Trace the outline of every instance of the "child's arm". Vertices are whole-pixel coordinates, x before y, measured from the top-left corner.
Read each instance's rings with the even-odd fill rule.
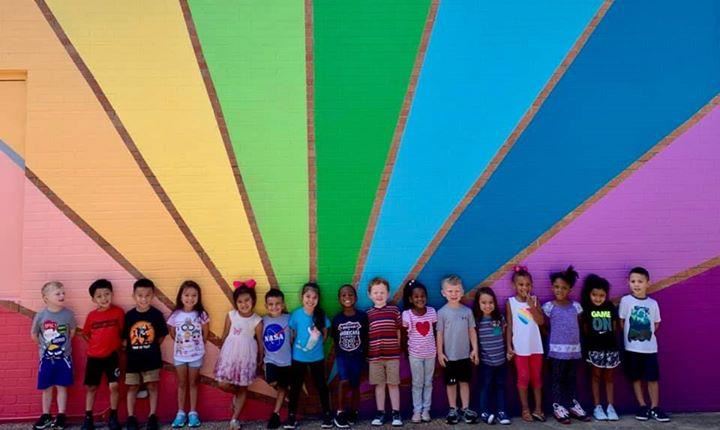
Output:
[[[173,341],[175,340],[176,336],[176,329],[174,325],[168,325],[168,328],[169,334]]]
[[[221,339],[223,344],[226,339],[229,333],[231,325],[231,323],[229,314],[227,315],[226,315],[224,327],[222,337]]]
[[[539,301],[537,296],[531,296],[527,299],[530,305],[529,310],[532,315],[534,320],[538,326],[542,326],[546,321],[542,311],[539,306]]]
[[[209,320],[202,324],[202,332],[203,342],[207,342],[208,341],[209,331]]]
[[[255,336],[257,344],[258,355],[257,360],[258,358],[258,364],[262,364],[264,359],[264,344],[262,340],[263,330],[263,325],[264,327],[262,320],[255,326]]]
[[[506,323],[505,334],[507,351],[506,354],[508,360],[511,360],[515,354],[512,343],[512,330],[513,318],[510,303],[507,303],[506,308]]]
[[[474,365],[480,364],[479,363],[478,344],[477,335],[475,327],[468,328],[471,346],[470,358]]]
[[[446,355],[444,353],[444,347],[443,349],[444,342],[443,335],[443,331],[439,330],[437,332],[436,339],[438,359],[439,362],[442,367],[445,367],[448,360]]]

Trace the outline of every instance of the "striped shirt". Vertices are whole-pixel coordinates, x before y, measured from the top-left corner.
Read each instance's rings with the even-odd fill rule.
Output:
[[[372,307],[367,312],[369,326],[368,360],[372,361],[400,359],[400,344],[398,336],[398,331],[401,326],[401,315],[397,306],[391,305],[387,305],[381,308]]]
[[[505,325],[505,320],[503,316],[500,321],[493,320],[491,317],[483,316],[477,323],[479,339],[481,363],[495,367],[501,365],[505,362],[505,347],[503,333],[503,328]]]
[[[436,341],[434,333],[434,324],[437,323],[437,314],[434,308],[430,307],[426,307],[426,313],[421,316],[416,315],[410,310],[403,311],[402,316],[402,322],[408,333],[408,351],[410,356],[424,359],[436,357]]]

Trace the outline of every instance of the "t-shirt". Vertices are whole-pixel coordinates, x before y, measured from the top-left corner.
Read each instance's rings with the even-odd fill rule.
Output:
[[[553,300],[544,304],[542,307],[544,314],[549,318],[550,324],[549,350],[548,357],[558,359],[577,359],[581,358],[581,349],[578,317],[583,311],[581,305],[574,301],[565,305],[558,305]]]
[[[39,355],[41,359],[47,358],[51,359],[66,358],[71,356],[72,349],[71,338],[71,334],[76,328],[76,323],[74,315],[72,311],[66,308],[53,312],[45,308],[37,313],[32,321],[31,330],[31,334],[35,335],[39,341]]]
[[[433,307],[426,307],[426,311],[424,315],[418,316],[410,310],[403,311],[402,316],[402,323],[408,332],[408,351],[410,356],[424,359],[436,357],[436,342],[433,325],[437,323],[437,313]]]
[[[521,356],[529,356],[535,354],[542,354],[544,353],[539,327],[535,321],[530,305],[527,301],[521,302],[515,297],[508,298],[508,306],[510,307],[512,316],[512,345],[516,355]]]
[[[583,314],[583,322],[585,326],[585,349],[591,351],[618,351],[617,343],[615,333],[613,328],[618,319],[617,308],[610,302],[608,301],[598,306],[590,304]]]
[[[368,318],[366,313],[362,311],[356,310],[354,315],[348,316],[341,312],[334,317],[332,321],[332,335],[335,341],[335,347],[336,355],[341,356],[358,356],[363,357],[365,353],[368,337]]]
[[[506,361],[505,344],[503,333],[503,329],[505,325],[505,319],[502,315],[500,320],[495,320],[488,316],[484,316],[477,320],[478,337],[479,339],[480,359],[483,364],[494,366],[502,365]]]
[[[469,358],[471,346],[470,343],[470,330],[475,328],[475,321],[473,317],[472,312],[467,306],[461,305],[453,307],[446,303],[438,312],[437,332],[443,332],[443,343],[444,353],[450,361],[455,361]]]
[[[133,373],[143,372],[158,369],[162,367],[162,357],[160,347],[160,340],[168,334],[168,330],[162,313],[151,305],[148,310],[144,312],[140,312],[135,308],[128,311],[125,316],[125,321],[123,339],[127,341],[127,373]]]
[[[299,308],[290,314],[289,326],[293,331],[295,338],[293,346],[293,359],[302,362],[316,362],[324,359],[323,342],[323,334],[322,330],[329,327],[330,323],[327,317],[325,318],[324,327],[316,328],[313,319],[313,315],[307,315],[303,308]]]
[[[649,297],[643,299],[639,299],[631,295],[626,295],[621,299],[619,309],[619,317],[624,320],[624,342],[626,350],[641,353],[657,353],[658,349],[655,333],[655,323],[659,323],[661,320],[659,308],[657,301]]]
[[[370,308],[367,313],[369,324],[368,361],[390,360],[399,359],[401,350],[398,336],[398,332],[401,327],[401,315],[398,307],[394,305],[386,305],[380,308],[374,307]]]
[[[178,362],[187,363],[193,362],[202,358],[205,354],[205,341],[202,330],[203,326],[209,323],[209,317],[206,312],[200,313],[196,311],[187,312],[183,310],[177,310],[172,313],[168,319],[167,324],[175,329],[174,354],[174,360]]]
[[[122,341],[122,334],[124,323],[124,311],[116,305],[110,305],[109,309],[103,310],[95,309],[88,314],[82,331],[88,340],[88,345],[87,354],[89,357],[100,358],[108,357],[114,352],[120,349]]]
[[[292,362],[292,346],[290,340],[289,323],[290,315],[285,313],[275,317],[268,315],[263,316],[263,340],[265,352],[264,359],[264,363],[269,363],[281,367],[290,366]]]

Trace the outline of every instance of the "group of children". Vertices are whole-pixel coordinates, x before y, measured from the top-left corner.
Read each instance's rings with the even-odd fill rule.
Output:
[[[437,311],[428,305],[428,290],[421,282],[411,279],[403,288],[403,310],[389,302],[390,287],[386,279],[373,278],[366,291],[373,305],[365,312],[356,308],[358,290],[349,283],[337,291],[341,311],[330,321],[320,305],[320,288],[313,282],[306,283],[301,290],[301,307],[287,314],[282,291],[273,288],[265,294],[266,314],[262,317],[255,313],[257,297],[254,280],[234,282],[233,309],[226,315],[221,349],[214,369],[218,387],[233,394],[230,430],[240,429],[239,417],[249,388],[262,367],[266,382],[278,391],[268,428],[296,428],[298,405],[307,371],[311,375],[323,412],[322,428],[348,428],[359,420],[361,376],[366,368],[374,391],[377,411],[370,424],[380,426],[389,420],[393,426],[403,426],[400,410],[400,359],[406,349],[412,377],[413,423],[429,422],[436,361],[442,367],[449,409],[447,423],[476,422],[511,424],[504,400],[509,361],[515,365],[523,421],[546,421],[542,408],[543,363],[546,348],[551,370],[553,416],[568,425],[571,417],[584,421],[591,420],[578,401],[575,390],[577,364],[583,356],[591,369],[595,420],[618,420],[613,404],[613,369],[621,363],[621,351],[616,338],[619,323],[624,338],[623,362],[639,405],[636,419],[670,421],[659,408],[657,341],[655,336],[660,320],[658,303],[647,296],[649,273],[638,266],[629,273],[630,294],[623,297],[618,310],[609,299],[609,281],[593,274],[584,279],[581,304],[568,298],[579,276],[573,268],[550,274],[555,299],[541,305],[532,293],[533,279],[526,267],[516,266],[511,277],[515,295],[509,298],[503,316],[492,288],[480,287],[474,292],[472,309],[462,304],[465,293],[461,279],[453,275],[443,278],[440,289],[447,303]],[[173,361],[177,375],[178,411],[171,427],[199,427],[197,383],[205,354],[209,317],[203,306],[200,286],[191,280],[183,282],[178,291],[174,310],[167,320],[152,304],[156,286],[148,279],[137,280],[132,288],[135,307],[126,313],[112,303],[112,284],[101,278],[88,288],[96,309],[89,313],[81,334],[88,341],[85,377],[86,395],[84,430],[94,430],[93,407],[96,391],[104,374],[110,387],[109,430],[120,430],[117,412],[119,398],[120,350],[126,350],[125,383],[127,387],[127,430],[138,430],[134,409],[139,387],[144,383],[149,397],[148,430],[160,428],[156,414],[162,357],[159,345],[169,333],[174,342]],[[64,289],[58,281],[43,285],[42,294],[47,307],[36,314],[30,331],[40,350],[38,389],[43,390],[43,413],[33,428],[65,428],[66,387],[72,384],[71,340],[77,329],[72,311],[64,307]],[[332,336],[338,383],[335,414],[331,410],[323,344]],[[479,366],[479,414],[470,409],[470,384],[475,366]],[[58,413],[53,421],[50,412],[53,388],[57,390]],[[282,424],[279,413],[287,395],[288,417]],[[608,407],[602,408],[600,386],[604,385]],[[642,383],[647,382],[650,406],[645,401]],[[541,330],[548,333],[548,345],[545,349]],[[529,404],[529,388],[535,404],[531,412]],[[385,413],[387,393],[392,411]]]

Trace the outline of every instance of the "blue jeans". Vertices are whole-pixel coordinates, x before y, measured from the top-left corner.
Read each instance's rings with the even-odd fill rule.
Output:
[[[496,404],[496,411],[505,411],[505,389],[507,373],[507,362],[499,366],[490,366],[486,364],[481,364],[481,376],[482,374],[480,397],[480,412],[490,413],[490,399],[494,395]]]

